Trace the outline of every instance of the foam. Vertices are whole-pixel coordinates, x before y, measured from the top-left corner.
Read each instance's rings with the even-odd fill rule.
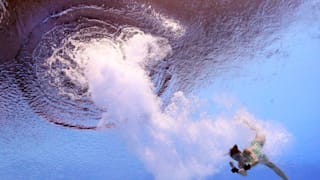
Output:
[[[266,132],[269,143],[266,148],[271,152],[273,147],[282,148],[287,141],[289,136],[287,131],[272,124],[260,121],[243,108],[232,116],[211,116],[203,112],[201,101],[195,97],[188,97],[181,91],[175,93],[167,106],[162,108],[161,99],[153,93],[153,85],[144,68],[148,63],[160,60],[170,53],[170,46],[161,38],[139,33],[124,41],[120,47],[107,40],[91,41],[82,52],[78,54],[78,58],[86,61],[86,76],[89,82],[90,91],[93,101],[99,106],[104,108],[106,112],[100,122],[101,127],[111,121],[116,124],[116,127],[127,142],[129,148],[140,157],[145,164],[147,169],[153,174],[156,179],[199,179],[218,172],[228,159],[225,155],[233,144],[237,143],[242,147],[248,144],[254,136],[254,132],[247,126],[249,124],[260,128]]]

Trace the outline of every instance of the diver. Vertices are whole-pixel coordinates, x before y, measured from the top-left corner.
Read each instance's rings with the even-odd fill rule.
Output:
[[[265,136],[262,132],[257,130],[258,129],[253,129],[256,131],[256,135],[255,139],[251,142],[251,145],[243,150],[242,152],[239,150],[237,145],[235,145],[230,149],[229,154],[232,158],[233,159],[238,162],[238,168],[234,165],[232,161],[230,161],[231,170],[233,173],[237,173],[243,176],[247,176],[247,171],[259,163],[263,164],[270,168],[279,176],[284,180],[288,180],[288,179],[282,170],[278,168],[275,164],[270,161],[269,160],[266,155],[262,152],[262,148],[265,142]]]

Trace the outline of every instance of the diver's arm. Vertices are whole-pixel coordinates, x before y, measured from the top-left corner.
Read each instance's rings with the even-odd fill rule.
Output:
[[[266,160],[262,163],[264,164],[268,167],[272,169],[274,172],[284,180],[288,180],[287,176],[286,176],[282,170],[275,165],[275,164],[268,160]]]

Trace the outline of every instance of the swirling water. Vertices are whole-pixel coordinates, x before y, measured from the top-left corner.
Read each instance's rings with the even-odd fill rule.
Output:
[[[21,43],[19,52],[16,56],[16,77],[18,85],[29,102],[30,107],[37,113],[49,121],[60,125],[90,129],[94,128],[95,120],[100,118],[99,113],[100,109],[91,102],[88,93],[88,87],[79,76],[82,72],[77,63],[70,53],[77,50],[72,41],[80,42],[106,38],[117,41],[122,38],[128,38],[138,31],[166,38],[173,50],[171,54],[157,63],[147,65],[146,68],[154,83],[155,93],[167,99],[177,90],[190,91],[200,81],[218,73],[227,65],[242,59],[238,58],[245,55],[249,56],[251,50],[263,47],[267,42],[251,45],[254,40],[262,34],[268,40],[266,36],[282,27],[287,22],[282,20],[298,5],[299,1],[248,2],[243,4],[233,1],[223,1],[200,3],[188,1],[170,4],[157,2],[121,1],[110,1],[66,2],[54,5],[44,4],[35,4],[26,0],[25,4],[13,3],[9,8],[22,6],[19,12],[28,11],[22,8],[28,6],[36,8],[29,13],[24,12],[24,17],[11,17],[27,22],[16,24],[18,33]],[[47,8],[50,14],[39,11]],[[179,7],[177,11],[172,11],[173,7]],[[1,4],[6,5],[5,1]]]

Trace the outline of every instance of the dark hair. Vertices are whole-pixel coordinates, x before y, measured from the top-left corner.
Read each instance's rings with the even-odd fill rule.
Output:
[[[241,153],[239,150],[237,145],[235,144],[230,150],[229,152],[230,156],[233,156],[234,154]]]

